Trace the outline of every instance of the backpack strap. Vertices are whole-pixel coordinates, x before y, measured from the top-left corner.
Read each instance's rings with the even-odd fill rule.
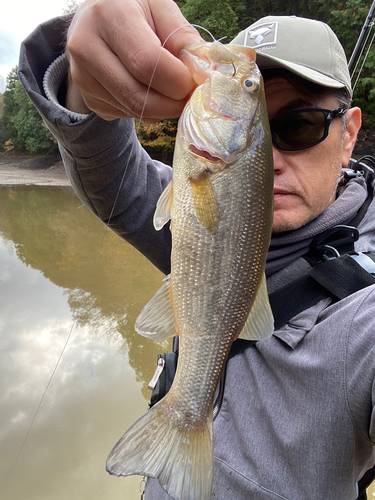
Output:
[[[270,294],[269,298],[275,321],[275,329],[279,329],[293,317],[327,297],[331,297],[334,301],[341,300],[365,287],[375,284],[375,277],[360,264],[366,265],[375,273],[375,264],[370,255],[375,258],[375,253],[370,254],[346,254],[336,258],[324,261],[309,270],[307,274],[287,284]]]
[[[324,261],[312,268],[304,275],[269,294],[269,299],[274,318],[275,331],[280,328],[296,315],[313,306],[323,299],[329,297],[336,302],[368,286],[375,284],[375,252],[346,254],[336,258]],[[256,342],[242,339],[237,339],[233,344],[228,358],[231,358]]]

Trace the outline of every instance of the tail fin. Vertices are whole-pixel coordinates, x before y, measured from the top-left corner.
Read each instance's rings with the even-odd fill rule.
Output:
[[[207,423],[198,428],[173,421],[173,415],[168,419],[165,404],[165,398],[143,416],[125,433],[112,450],[107,460],[106,470],[111,474],[119,476],[138,475],[144,475],[157,478],[160,484],[174,500],[211,500],[212,488],[212,471],[213,465],[211,436],[212,426],[212,415],[208,416]]]

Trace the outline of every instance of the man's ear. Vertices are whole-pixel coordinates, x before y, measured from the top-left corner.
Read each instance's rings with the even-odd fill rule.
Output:
[[[346,167],[351,157],[354,148],[358,133],[360,129],[362,123],[361,116],[361,111],[359,107],[354,107],[346,110],[347,127],[344,136],[342,156],[342,166]]]

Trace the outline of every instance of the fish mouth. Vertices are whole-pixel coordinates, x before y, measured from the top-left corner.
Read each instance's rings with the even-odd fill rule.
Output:
[[[193,154],[214,163],[223,162],[222,158],[213,156],[206,150],[200,149],[195,146],[191,144],[188,148],[188,151]]]
[[[212,168],[218,169],[222,169],[231,164],[235,161],[238,155],[238,151],[231,152],[227,151],[221,140],[215,132],[211,130],[212,134],[216,140],[217,144],[215,145],[208,139],[205,133],[201,131],[198,121],[194,117],[188,108],[184,113],[182,117],[180,128],[181,133],[184,137],[185,142],[187,145],[187,152],[196,159],[211,164]]]
[[[195,116],[189,103],[185,108],[179,122],[179,136],[182,136],[187,147],[187,153],[197,160],[208,163],[216,170],[222,169],[234,163],[244,148],[237,148],[227,149],[227,141],[232,146],[235,141],[231,140],[228,141],[226,137],[222,137],[221,130],[212,123],[216,119],[220,119],[221,129],[225,125],[224,121],[227,120],[231,124],[233,120],[221,116],[210,108],[206,109],[204,117]],[[215,119],[207,120],[207,116]]]

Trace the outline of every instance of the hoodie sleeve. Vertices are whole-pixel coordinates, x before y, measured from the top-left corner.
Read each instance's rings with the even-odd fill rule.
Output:
[[[103,120],[94,113],[86,115],[71,112],[64,108],[64,100],[68,63],[64,53],[65,48],[66,32],[72,19],[72,14],[50,20],[40,25],[21,45],[19,68],[20,79],[26,91],[41,115],[46,125],[57,140],[66,171],[75,192],[90,210],[113,229],[118,234],[139,250],[157,267],[166,274],[170,271],[170,260],[171,238],[169,226],[158,232],[154,229],[152,220],[158,198],[172,177],[172,168],[160,162],[153,161],[139,143],[135,133],[133,120],[118,119],[110,122]]]

